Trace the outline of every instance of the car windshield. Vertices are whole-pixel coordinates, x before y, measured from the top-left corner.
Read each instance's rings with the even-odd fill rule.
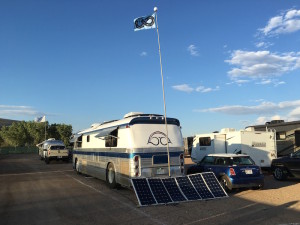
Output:
[[[65,149],[65,146],[51,146],[50,149],[53,150],[61,150]]]
[[[249,157],[233,157],[233,165],[253,165],[255,164],[251,158]]]

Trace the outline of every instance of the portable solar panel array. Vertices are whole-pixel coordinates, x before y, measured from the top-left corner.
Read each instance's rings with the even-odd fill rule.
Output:
[[[175,203],[187,201],[204,200],[220,198],[228,197],[227,193],[224,190],[212,172],[207,172],[205,173],[201,173],[178,177],[164,178],[136,178],[132,179],[132,185],[135,191],[140,206],[154,205],[163,204]]]

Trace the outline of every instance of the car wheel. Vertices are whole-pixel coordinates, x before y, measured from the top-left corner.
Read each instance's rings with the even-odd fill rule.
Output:
[[[223,188],[226,192],[231,192],[232,190],[232,184],[228,177],[226,176],[222,176],[219,181],[220,181],[220,183]]]
[[[107,179],[108,186],[112,189],[116,188],[117,184],[116,183],[115,175],[115,171],[114,167],[112,163],[110,163],[107,168],[106,181]]]
[[[277,180],[285,180],[286,178],[286,174],[284,173],[284,169],[280,167],[276,167],[273,173],[274,178]]]

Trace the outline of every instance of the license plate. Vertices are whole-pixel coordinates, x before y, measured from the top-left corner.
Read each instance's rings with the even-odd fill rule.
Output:
[[[58,156],[58,158],[62,158],[62,156]]]
[[[165,174],[165,169],[159,168],[158,170],[157,168],[156,174],[159,175]]]
[[[253,171],[250,169],[246,169],[245,172],[245,174],[253,174]]]

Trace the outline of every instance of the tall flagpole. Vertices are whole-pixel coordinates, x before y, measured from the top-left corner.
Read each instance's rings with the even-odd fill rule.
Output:
[[[157,18],[157,7],[154,7],[154,11],[156,14],[155,18],[156,20],[156,24],[158,39],[159,52],[160,58],[160,65],[161,69],[162,85],[163,92],[164,108],[165,126],[166,127],[167,145],[168,160],[168,164],[169,176],[171,176],[170,167],[170,161],[169,144],[168,132],[167,125],[166,107],[165,99],[164,82],[163,76],[162,63],[161,51],[160,44],[159,34]]]

